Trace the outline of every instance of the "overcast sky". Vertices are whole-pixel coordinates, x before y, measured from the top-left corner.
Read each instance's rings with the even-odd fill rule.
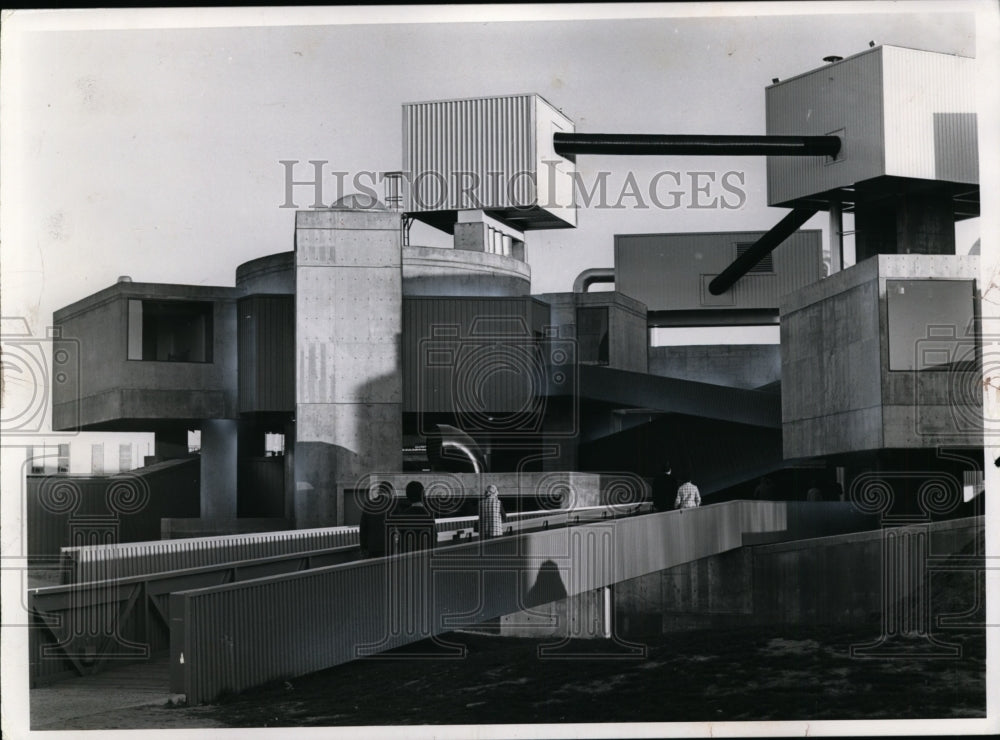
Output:
[[[278,160],[300,160],[299,180],[312,176],[307,160],[328,160],[327,171],[387,171],[401,168],[401,103],[415,101],[527,92],[541,93],[586,132],[764,133],[764,89],[773,77],[784,78],[819,66],[829,53],[845,56],[867,49],[869,40],[971,56],[976,54],[975,20],[971,14],[930,12],[945,7],[922,2],[915,12],[529,22],[487,22],[51,31],[18,34],[11,75],[20,161],[17,211],[4,214],[18,223],[16,243],[4,239],[4,315],[28,315],[34,327],[50,320],[52,311],[111,284],[120,274],[141,281],[231,285],[239,262],[292,247],[294,210],[284,208],[284,170]],[[786,212],[767,208],[763,158],[620,158],[589,156],[578,159],[584,181],[592,184],[596,171],[610,169],[609,198],[616,201],[629,170],[644,187],[658,170],[742,173],[747,199],[740,209],[690,209],[690,191],[680,208],[667,211],[624,198],[622,210],[583,209],[576,230],[530,232],[526,240],[535,293],[568,290],[581,269],[612,265],[612,240],[615,233],[768,229]],[[313,203],[311,188],[298,187],[295,201],[304,208]],[[327,204],[340,194],[331,175],[323,195]],[[960,234],[959,250],[966,250],[977,234]],[[432,233],[414,232],[414,242],[433,242]],[[817,216],[808,227],[825,227],[825,216]],[[143,26],[152,16],[126,16]],[[866,2],[864,11],[889,7]]]

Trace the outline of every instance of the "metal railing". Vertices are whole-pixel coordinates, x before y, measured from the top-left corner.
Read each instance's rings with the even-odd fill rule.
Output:
[[[109,580],[166,571],[205,566],[308,551],[358,545],[358,526],[342,526],[337,527],[153,541],[62,548],[61,553],[64,563],[63,573],[70,583]]]
[[[357,545],[337,547],[150,573],[111,580],[101,580],[32,589],[28,590],[30,673],[31,686],[73,676],[95,674],[110,665],[146,660],[167,651],[169,646],[168,600],[170,593],[193,588],[213,586],[348,562],[361,557]]]

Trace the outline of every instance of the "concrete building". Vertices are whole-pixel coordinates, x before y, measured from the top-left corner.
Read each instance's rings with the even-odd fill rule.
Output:
[[[126,279],[55,312],[54,324],[80,347],[77,380],[54,387],[53,428],[155,432],[158,460],[185,455],[188,430],[201,430],[201,518],[214,523],[266,516],[298,528],[353,522],[352,498],[372,475],[472,473],[479,462],[434,455],[448,429],[458,428],[476,444],[491,476],[518,474],[538,485],[547,476],[567,481],[580,472],[624,471],[641,477],[655,474],[666,458],[693,472],[705,496],[747,496],[762,474],[781,478],[785,497],[797,497],[817,470],[846,484],[865,471],[982,467],[981,406],[973,392],[978,365],[976,257],[955,257],[953,221],[978,213],[974,110],[967,59],[889,47],[877,48],[767,88],[768,133],[839,137],[837,155],[768,157],[769,202],[775,206],[831,211],[833,274],[826,276],[818,231],[796,232],[761,254],[730,290],[716,291],[719,274],[772,237],[764,232],[617,236],[614,268],[585,271],[573,292],[532,296],[523,242],[531,229],[573,227],[576,211],[545,195],[572,189],[573,157],[556,154],[553,136],[574,131],[572,122],[536,95],[404,105],[404,169],[411,176],[389,206],[349,199],[330,209],[297,212],[293,249],[237,266],[234,287],[135,283]],[[774,325],[781,322],[781,346],[651,348],[650,328],[676,326]],[[840,216],[853,210],[857,224],[858,264],[842,271]],[[453,235],[452,249],[408,243],[413,218]],[[918,81],[927,104],[908,106],[905,87]],[[541,498],[536,487],[507,484],[511,495]],[[265,439],[282,434],[283,455],[267,455]],[[586,292],[594,280],[615,282],[613,292]]]

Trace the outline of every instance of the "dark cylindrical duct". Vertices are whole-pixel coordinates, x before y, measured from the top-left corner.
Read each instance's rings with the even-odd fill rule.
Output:
[[[763,258],[781,244],[818,211],[813,208],[795,208],[777,224],[710,282],[709,290],[712,295],[720,295],[728,290]]]
[[[792,156],[834,156],[840,151],[841,141],[838,136],[724,135],[590,134],[556,132],[553,136],[554,151],[561,156],[580,154],[626,155],[721,155],[725,156],[744,155]]]

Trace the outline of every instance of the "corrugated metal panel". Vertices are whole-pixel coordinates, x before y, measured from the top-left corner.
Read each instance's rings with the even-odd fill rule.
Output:
[[[411,213],[481,209],[516,222],[519,228],[539,228],[576,225],[576,214],[572,202],[574,164],[554,153],[551,137],[553,130],[574,131],[573,123],[535,93],[470,99],[412,103],[403,105],[403,167],[410,179],[405,208]]]
[[[354,526],[237,535],[62,548],[63,557],[72,565],[73,580],[79,582],[118,578],[267,557],[276,555],[358,545],[358,528]]]
[[[885,173],[885,128],[883,120],[883,47],[877,47],[841,61],[775,84],[766,89],[766,133],[770,135],[839,135],[842,139],[842,150],[834,162],[825,157],[767,157],[768,203],[774,205],[844,187]]]
[[[286,295],[254,295],[240,300],[238,304],[239,400],[240,412],[279,411],[293,411],[295,402],[294,376],[295,344],[294,297]]]
[[[503,97],[404,104],[404,170],[412,174],[408,212],[485,208],[506,208],[533,202],[534,193],[529,191],[525,178],[513,178],[517,172],[534,173],[536,169],[533,159],[532,95],[518,95]],[[456,186],[453,173],[470,173],[470,179]]]
[[[540,367],[541,357],[535,337],[542,335],[547,309],[544,303],[528,298],[432,298],[412,297],[403,300],[403,344],[404,410],[424,413],[469,411],[515,412],[524,407],[527,391],[539,384],[530,373]]]
[[[28,606],[34,628],[30,633],[30,685],[79,674],[83,668],[91,673],[107,665],[120,664],[123,660],[144,661],[169,649],[168,596],[173,592],[328,566],[355,560],[361,555],[356,547],[348,546],[159,573],[30,590]],[[89,652],[95,660],[85,665],[74,663],[74,658]]]
[[[968,183],[978,183],[978,150],[976,136],[976,72],[974,59],[897,47],[883,47],[883,59],[886,174],[895,176],[945,180]]]
[[[712,296],[707,284],[736,258],[737,244],[754,242],[766,232],[735,232],[619,235],[615,237],[616,290],[645,303],[648,311],[686,310],[707,308],[744,309],[779,308],[781,297],[823,277],[821,231],[803,230],[795,233],[773,252],[774,274],[750,273],[739,280],[731,290],[721,296]]]
[[[797,525],[830,515],[827,507],[791,502],[730,502],[718,505],[530,533],[347,564],[302,573],[171,594],[171,691],[185,694],[189,704],[210,701],[224,691],[236,692],[274,680],[316,671],[489,619],[739,547],[748,533],[770,533],[793,540]]]

